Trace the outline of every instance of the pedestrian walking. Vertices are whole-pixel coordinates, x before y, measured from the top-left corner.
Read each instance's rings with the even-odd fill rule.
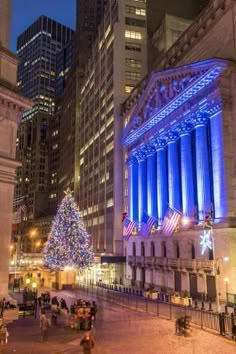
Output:
[[[97,307],[96,302],[94,301],[92,302],[91,311],[91,323],[92,327],[94,323],[95,324],[96,319]]]
[[[48,340],[48,330],[50,326],[50,322],[48,318],[47,319],[46,314],[44,310],[41,311],[40,322],[40,327],[42,336],[42,340],[43,342],[47,342]]]
[[[80,344],[83,348],[83,354],[91,354],[92,352],[93,347],[94,349],[94,339],[90,332],[86,332],[82,339],[81,340]]]

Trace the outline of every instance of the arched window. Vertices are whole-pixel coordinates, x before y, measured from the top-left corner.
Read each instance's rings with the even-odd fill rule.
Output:
[[[133,242],[132,247],[132,255],[135,256],[136,256],[136,246],[135,242]]]
[[[141,242],[141,256],[145,256],[145,249],[144,242]]]
[[[155,257],[155,246],[154,242],[151,242],[151,256],[154,257]]]

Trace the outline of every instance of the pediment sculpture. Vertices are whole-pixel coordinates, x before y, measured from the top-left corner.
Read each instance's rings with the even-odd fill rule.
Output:
[[[195,85],[197,86],[199,82],[208,75],[210,80],[214,80],[212,73],[217,76],[227,65],[226,61],[215,59],[210,59],[204,61],[156,73],[152,73],[145,87],[139,97],[136,103],[129,112],[130,119],[125,128],[122,135],[122,141],[125,141],[127,136],[137,130],[154,116],[158,115],[163,109],[183,95]]]

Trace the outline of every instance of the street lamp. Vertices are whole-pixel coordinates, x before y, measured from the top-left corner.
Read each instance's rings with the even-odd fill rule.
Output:
[[[228,303],[228,288],[229,278],[227,277],[225,277],[224,280],[226,287],[226,306]]]

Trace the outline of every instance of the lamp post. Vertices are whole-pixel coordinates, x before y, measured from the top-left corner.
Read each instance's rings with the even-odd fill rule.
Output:
[[[218,282],[218,277],[220,273],[219,261],[228,261],[229,259],[229,257],[227,256],[222,256],[224,257],[220,257],[216,259],[215,258],[214,271],[215,275],[216,293],[216,298],[217,312],[219,313],[221,312],[220,299],[219,289]],[[226,279],[225,277],[224,281]]]

